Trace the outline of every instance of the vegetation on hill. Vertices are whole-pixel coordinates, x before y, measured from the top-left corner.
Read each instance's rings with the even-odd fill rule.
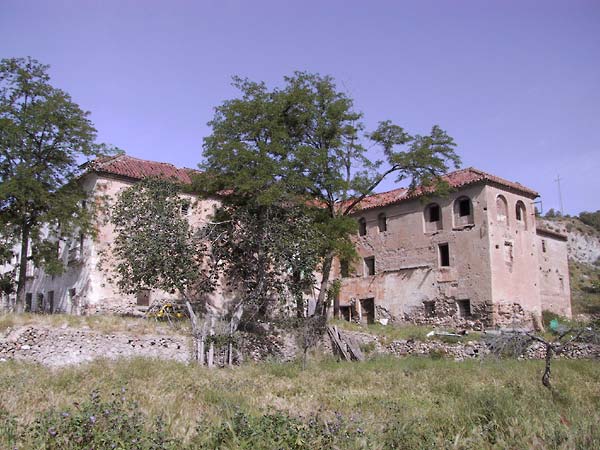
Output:
[[[235,370],[212,371],[200,367],[148,360],[99,362],[78,367],[51,371],[42,367],[7,361],[0,368],[0,446],[4,448],[114,448],[131,449],[220,448],[373,449],[396,448],[600,448],[600,390],[600,365],[590,361],[557,361],[553,367],[556,382],[554,390],[544,389],[537,379],[543,361],[496,361],[455,363],[427,358],[384,359],[359,363],[339,363],[327,358],[303,371],[300,364],[272,364],[246,365]]]

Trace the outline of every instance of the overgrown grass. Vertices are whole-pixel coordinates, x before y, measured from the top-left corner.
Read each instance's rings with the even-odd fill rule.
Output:
[[[188,321],[179,321],[175,324],[171,324],[153,319],[107,315],[78,316],[67,314],[30,314],[32,313],[18,314],[5,313],[0,315],[0,332],[4,332],[9,328],[13,328],[30,325],[40,326],[57,327],[65,326],[77,328],[87,327],[103,333],[132,332],[140,334],[169,334],[188,330],[189,326]]]
[[[435,339],[450,343],[473,341],[481,339],[482,334],[478,332],[470,331],[468,335],[457,337],[451,337],[435,336],[431,338],[427,338],[427,333],[435,329],[442,331],[447,330],[443,328],[439,329],[433,326],[419,325],[409,325],[403,324],[399,326],[391,324],[385,326],[378,323],[370,324],[366,325],[353,323],[343,320],[334,319],[329,322],[330,325],[335,325],[339,328],[344,330],[369,333],[378,337],[382,344],[386,345],[395,340],[406,340],[425,341]]]
[[[573,314],[591,314],[600,316],[600,293],[592,291],[593,283],[600,283],[600,266],[578,263],[573,261],[569,261],[570,278],[572,298],[572,308]]]
[[[36,447],[40,426],[67,433],[91,433],[87,417],[80,412],[92,406],[84,401],[95,391],[108,403],[115,393],[139,404],[138,410],[125,404],[107,409],[133,425],[124,428],[125,437],[131,440],[131,429],[147,442],[162,441],[164,446],[135,446],[129,441],[120,448],[232,448],[476,448],[600,448],[600,364],[592,361],[554,361],[553,366],[554,391],[544,388],[540,381],[543,362],[506,360],[462,363],[424,358],[379,358],[363,363],[341,363],[329,358],[312,364],[304,372],[299,364],[250,364],[231,370],[211,370],[174,363],[140,359],[113,362],[99,361],[81,367],[52,370],[39,366],[14,362],[1,363],[0,372],[0,446],[8,447],[11,438],[22,443],[20,448],[53,448],[46,443]],[[53,411],[41,422],[33,419],[44,411]],[[74,422],[60,417],[63,412],[80,418]],[[115,434],[114,426],[106,425],[107,437]],[[11,426],[12,417],[20,427]]]

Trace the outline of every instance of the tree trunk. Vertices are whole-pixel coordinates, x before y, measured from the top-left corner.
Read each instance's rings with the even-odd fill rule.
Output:
[[[545,387],[551,388],[550,378],[551,376],[551,362],[553,354],[553,348],[550,343],[546,343],[545,367],[544,373],[542,377],[542,382]]]
[[[243,312],[244,306],[242,301],[237,306],[232,315],[230,322],[229,333],[228,356],[228,365],[231,367],[233,364],[233,336],[239,325]]]
[[[215,335],[214,328],[215,319],[211,312],[210,319],[209,318],[210,322],[209,334],[211,337],[207,357],[207,365],[209,368],[213,368],[214,364],[214,342],[212,338]]]
[[[322,279],[320,287],[320,290],[313,315],[320,315],[325,316],[327,311],[326,304],[329,285],[329,280],[333,262],[334,255],[331,251],[325,258],[323,264],[322,275]]]
[[[296,303],[296,314],[297,318],[304,318],[305,306],[304,297],[301,289],[298,288],[302,282],[300,272],[296,271],[293,274],[293,282],[296,287],[291,291],[294,292]]]
[[[21,238],[21,251],[19,265],[19,271],[17,287],[17,297],[15,307],[17,313],[23,313],[25,308],[25,294],[27,273],[29,244],[30,232],[31,231],[29,225],[24,224],[22,229]]]
[[[189,300],[186,297],[185,304],[189,314],[192,328],[193,356],[196,361],[199,365],[204,365],[204,345],[205,323],[203,326],[202,330],[199,329],[197,317]]]

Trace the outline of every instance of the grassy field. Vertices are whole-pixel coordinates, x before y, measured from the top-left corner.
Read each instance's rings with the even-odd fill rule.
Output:
[[[154,360],[100,361],[79,367],[51,370],[39,366],[10,362],[0,364],[0,448],[84,448],[127,448],[370,448],[374,449],[395,448],[600,448],[600,363],[591,361],[556,361],[553,366],[554,389],[550,391],[540,384],[542,361],[511,361],[457,362],[424,358],[381,358],[362,363],[341,363],[330,359],[314,360],[304,372],[298,364],[265,363],[230,369],[213,370]]]

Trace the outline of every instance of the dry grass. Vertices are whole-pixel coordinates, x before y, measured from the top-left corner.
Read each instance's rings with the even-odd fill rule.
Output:
[[[114,362],[101,361],[75,368],[51,370],[35,365],[7,362],[0,365],[0,406],[25,422],[41,411],[51,408],[70,408],[96,388],[105,395],[126,389],[126,396],[137,401],[145,413],[152,417],[163,415],[170,433],[180,437],[192,436],[199,418],[214,423],[231,418],[238,408],[255,416],[276,410],[304,418],[317,414],[324,419],[331,418],[337,413],[360,423],[370,434],[404,432],[398,439],[427,439],[430,443],[458,442],[457,448],[559,448],[575,448],[580,438],[587,442],[600,442],[600,437],[595,429],[600,421],[600,364],[592,361],[557,361],[553,366],[554,392],[544,389],[539,381],[543,361],[496,361],[455,363],[450,361],[419,358],[396,359],[382,358],[363,363],[340,363],[330,359],[314,362],[303,372],[299,364],[250,364],[234,369],[211,370],[174,363],[140,359]]]
[[[10,328],[12,329],[23,326],[27,326],[56,327],[67,326],[75,328],[87,328],[104,333],[113,333],[120,332],[142,334],[171,334],[175,333],[186,332],[188,328],[187,321],[178,322],[175,326],[152,319],[104,315],[82,316],[78,316],[66,314],[16,314],[6,313],[0,315],[0,332],[5,332]]]

